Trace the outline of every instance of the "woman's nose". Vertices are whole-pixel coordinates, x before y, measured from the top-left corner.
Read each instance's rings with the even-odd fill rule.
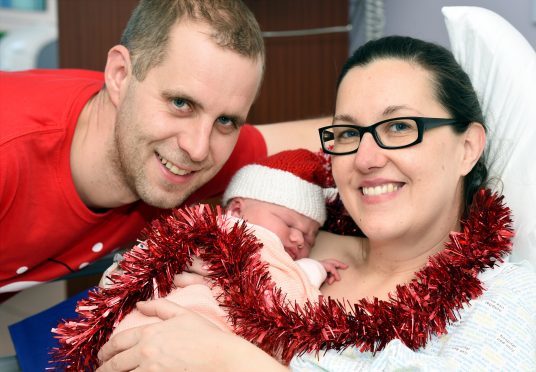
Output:
[[[354,156],[354,164],[356,168],[363,172],[367,172],[369,169],[383,167],[387,161],[386,157],[384,153],[385,150],[379,147],[371,133],[365,133],[360,141],[359,147],[357,151]]]

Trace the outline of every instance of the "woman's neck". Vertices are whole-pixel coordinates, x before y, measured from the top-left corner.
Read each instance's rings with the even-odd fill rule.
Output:
[[[338,259],[348,264],[350,268],[341,271],[341,280],[331,285],[324,285],[321,289],[322,293],[333,298],[346,299],[353,303],[361,299],[374,297],[384,300],[388,299],[390,293],[394,293],[397,286],[407,284],[415,277],[415,273],[421,269],[427,264],[429,257],[443,250],[444,244],[448,239],[448,233],[425,236],[406,243],[402,240],[387,242],[371,241],[367,239],[346,237],[338,239],[335,243],[331,240],[331,244],[338,246],[337,250],[331,249],[331,253],[336,253]],[[319,239],[321,245],[323,240]]]
[[[375,242],[368,240],[363,240],[361,255],[361,269],[373,272],[380,276],[390,277],[407,273],[411,274],[423,267],[427,262],[429,257],[441,251],[444,247],[444,242],[448,240],[448,234],[436,239],[425,239],[421,241],[406,242],[402,240],[390,242]]]
[[[455,208],[449,214],[444,213],[441,219],[437,219],[435,223],[428,226],[420,226],[396,236],[389,236],[382,239],[368,239],[363,242],[361,255],[362,259],[361,269],[379,277],[391,278],[395,277],[412,279],[414,273],[426,265],[430,257],[442,251],[445,246],[445,242],[449,241],[449,234],[453,231],[460,231],[458,212]],[[399,283],[404,284],[408,280],[404,280]]]

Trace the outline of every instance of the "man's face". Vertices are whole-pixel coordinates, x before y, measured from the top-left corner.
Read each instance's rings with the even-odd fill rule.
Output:
[[[149,204],[163,208],[169,208],[179,205],[191,194],[214,176],[228,159],[238,138],[239,128],[243,123],[252,104],[261,81],[262,65],[261,60],[253,60],[218,46],[209,38],[210,28],[204,24],[187,21],[183,21],[171,28],[168,48],[164,61],[150,70],[143,81],[137,81],[132,75],[129,79],[128,86],[119,103],[115,135],[115,148],[112,157],[126,184],[136,198],[140,198]]]

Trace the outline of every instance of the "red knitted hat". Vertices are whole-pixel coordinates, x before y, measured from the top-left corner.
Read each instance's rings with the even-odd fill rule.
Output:
[[[332,198],[336,193],[336,189],[324,189],[328,170],[324,167],[325,163],[320,156],[308,150],[299,149],[279,152],[255,164],[248,165],[240,169],[233,177],[223,196],[224,206],[234,197],[243,197],[277,204],[291,209],[313,219],[323,225],[326,218],[326,198]]]

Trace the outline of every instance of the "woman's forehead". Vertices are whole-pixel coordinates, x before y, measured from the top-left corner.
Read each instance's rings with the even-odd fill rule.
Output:
[[[433,85],[433,76],[431,72],[415,62],[396,58],[385,58],[375,60],[365,65],[352,67],[348,72],[341,82],[341,88],[349,84],[353,85],[357,84],[371,86],[381,87],[387,84],[403,83],[407,82],[420,83],[430,86],[431,89]]]
[[[364,66],[357,66],[350,69],[340,84],[337,96],[336,109],[336,115],[348,115],[353,116],[359,113],[358,117],[366,113],[378,118],[390,117],[398,111],[406,115],[421,115],[439,113],[444,111],[437,98],[434,81],[431,73],[415,63],[399,59],[390,58],[376,60]],[[368,121],[373,120],[372,116],[361,119]]]

